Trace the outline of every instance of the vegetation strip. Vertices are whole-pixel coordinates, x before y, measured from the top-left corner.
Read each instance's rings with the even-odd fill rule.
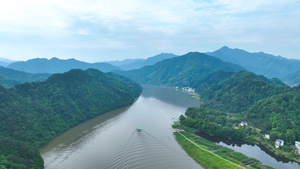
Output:
[[[243,168],[245,168],[232,162],[228,160],[223,158],[224,157],[221,157],[218,155],[212,152],[201,147],[197,144],[185,136],[179,131],[177,132],[187,140],[199,148],[207,152],[212,154],[217,157],[230,163],[238,167]]]

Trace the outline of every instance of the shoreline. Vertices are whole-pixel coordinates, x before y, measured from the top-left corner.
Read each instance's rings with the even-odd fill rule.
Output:
[[[206,168],[251,168],[272,169],[272,167],[266,165],[262,165],[260,161],[254,158],[248,157],[241,153],[233,151],[232,149],[218,145],[215,143],[207,140],[193,133],[193,129],[188,129],[184,126],[180,125],[173,125],[173,129],[174,128],[184,129],[186,131],[178,131],[174,132],[177,141],[182,147],[186,152],[189,155],[202,166]]]

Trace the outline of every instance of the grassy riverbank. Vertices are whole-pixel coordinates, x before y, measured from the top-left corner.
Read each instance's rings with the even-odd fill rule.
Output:
[[[273,168],[268,166],[263,165],[256,159],[248,157],[239,152],[235,152],[231,149],[221,146],[209,141],[194,134],[192,129],[185,128],[188,131],[179,131],[174,133],[178,142],[184,149],[188,154],[204,167],[209,169],[226,168],[231,168],[229,169],[238,168],[249,168],[268,169]],[[184,127],[180,125],[175,125],[172,127],[183,129]],[[246,164],[251,163],[250,166]]]

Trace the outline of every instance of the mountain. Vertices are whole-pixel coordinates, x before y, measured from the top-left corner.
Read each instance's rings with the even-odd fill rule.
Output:
[[[7,168],[43,168],[43,161],[37,150],[47,143],[56,136],[70,128],[86,120],[94,117],[98,115],[133,103],[140,94],[142,90],[141,86],[137,83],[129,79],[113,73],[104,73],[96,69],[89,69],[85,71],[77,69],[65,73],[52,75],[46,81],[25,83],[16,85],[8,90],[0,85],[0,118],[1,122],[0,129],[0,166],[4,166]]]
[[[234,73],[232,72],[217,71],[198,81],[192,86],[200,95],[203,100],[209,100],[211,106],[216,108],[220,107],[222,110],[235,113],[241,112],[247,110],[251,106],[257,101],[268,97],[282,93],[287,90],[289,90],[289,87],[282,87],[286,85],[278,79],[268,79],[263,76],[254,74],[254,73],[246,71],[242,71]]]
[[[6,66],[13,62],[15,61],[13,61],[8,59],[2,58],[0,56],[0,66]]]
[[[297,72],[290,74],[286,75],[285,77],[281,78],[285,83],[291,86],[298,86],[300,83],[300,71],[297,71]]]
[[[289,146],[294,145],[294,141],[299,140],[300,126],[300,87],[293,88],[286,86],[275,85],[279,81],[274,81],[247,71],[242,71],[234,73],[230,72],[217,71],[195,83],[195,88],[203,102],[200,107],[190,108],[186,111],[187,118],[183,116],[180,119],[181,123],[212,135],[225,136],[231,138],[241,139],[256,143],[255,136],[259,137],[265,133],[270,133],[271,143],[273,146],[276,139],[280,138],[285,140],[285,145]],[[241,122],[248,122],[249,127],[245,127],[241,126]],[[254,130],[254,126],[262,131]],[[288,152],[293,152],[288,148]]]
[[[224,61],[233,63],[239,65],[256,74],[263,75],[269,78],[278,77],[276,78],[281,78],[287,75],[295,72],[300,70],[300,62],[299,60],[289,59],[284,58],[280,56],[276,56],[268,54],[262,52],[256,53],[250,53],[246,51],[239,49],[231,49],[225,46],[221,48],[220,49],[213,52],[209,52],[206,54],[217,57],[223,60]]]
[[[104,72],[108,72],[114,70],[118,70],[119,68],[113,66],[107,63],[93,63],[93,64],[80,61],[74,59],[62,60],[57,58],[53,58],[49,60],[44,58],[43,59],[37,58],[38,59],[34,59],[26,61],[15,62],[7,66],[7,68],[9,68],[13,69],[30,73],[52,73],[50,74],[57,73],[61,73],[66,72],[72,69],[82,69],[84,70],[89,68],[93,68],[98,69]]]
[[[6,66],[10,64],[10,63],[5,62],[1,61],[0,62],[0,66]]]
[[[41,107],[39,108],[34,104],[19,96],[5,88],[0,85],[0,117],[1,121],[0,130],[0,165],[3,168],[43,168],[44,163],[42,158],[39,153],[38,149],[32,144],[32,140],[43,137],[44,126],[40,115],[44,113],[52,115],[53,111],[49,111]]]
[[[119,72],[119,73],[135,80],[143,84],[165,85],[172,86],[190,86],[196,81],[213,72],[218,70],[231,71],[243,70],[243,68],[239,66],[229,63],[223,61],[215,57],[209,56],[205,54],[196,52],[191,52],[182,56],[181,56],[163,60],[151,66],[146,66],[140,69],[123,72]]]
[[[139,59],[141,60],[137,60],[133,62],[126,64],[121,64],[117,66],[121,68],[121,69],[126,70],[139,69],[145,66],[151,65],[155,65],[154,64],[163,60],[175,57],[177,57],[178,56],[171,53],[162,53],[155,56],[151,57],[150,57],[145,60]]]
[[[250,122],[255,126],[261,129],[266,133],[270,133],[270,137],[273,141],[279,138],[284,140],[286,144],[290,145],[294,145],[295,141],[300,139],[300,86],[293,88],[289,92],[280,94],[264,99],[260,100],[250,107],[245,116],[246,120]]]
[[[26,82],[41,81],[45,80],[51,75],[46,73],[40,74],[32,74],[7,68],[0,66],[0,85],[2,85],[6,87],[10,87],[20,83]]]
[[[137,61],[143,61],[146,59],[124,59],[126,60],[118,61],[120,60],[114,61],[109,61],[103,63],[108,63],[114,66],[117,66],[130,64]]]

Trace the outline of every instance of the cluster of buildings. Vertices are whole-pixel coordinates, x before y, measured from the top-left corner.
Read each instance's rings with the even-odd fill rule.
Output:
[[[242,122],[238,125],[241,127],[246,127],[248,125],[247,122]],[[238,129],[240,127],[234,127],[234,129]]]
[[[275,143],[275,147],[278,148],[284,145],[284,140],[280,139],[276,139]],[[300,142],[299,141],[295,141],[295,152],[299,153],[300,155]],[[264,138],[269,139],[270,139],[270,135],[269,134],[265,134],[264,137]]]
[[[194,93],[195,91],[195,89],[188,87],[182,87],[182,89],[181,87],[182,91],[190,93]],[[178,88],[180,87],[176,87],[176,90],[180,89]]]

